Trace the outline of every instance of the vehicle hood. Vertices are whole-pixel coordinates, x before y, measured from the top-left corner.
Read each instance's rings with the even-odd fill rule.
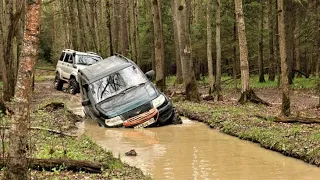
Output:
[[[138,87],[135,88],[128,91],[123,94],[119,94],[114,97],[110,98],[110,100],[106,100],[98,104],[97,105],[97,109],[102,113],[109,118],[111,118],[117,116],[143,105],[149,102],[151,103],[152,100],[159,96],[159,92],[152,83],[146,83],[145,85]]]

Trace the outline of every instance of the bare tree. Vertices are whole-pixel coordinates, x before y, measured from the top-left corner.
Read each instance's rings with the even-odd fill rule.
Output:
[[[209,94],[211,94],[214,90],[214,82],[213,67],[212,50],[212,30],[211,26],[212,12],[212,7],[213,3],[212,0],[208,0],[207,3],[207,52],[208,68],[209,86]]]
[[[111,18],[111,3],[110,1],[112,0],[106,0],[106,16],[107,30],[109,47],[108,50],[110,56],[111,56],[115,53],[113,53],[113,48],[112,33]]]
[[[217,55],[216,66],[216,78],[215,87],[217,91],[217,99],[218,101],[222,101],[223,99],[223,97],[221,93],[221,39],[220,41],[221,37],[220,33],[221,25],[221,16],[220,18],[221,5],[220,0],[216,0],[216,17],[215,15],[216,21],[216,51]]]
[[[259,82],[265,82],[264,75],[264,61],[263,56],[264,40],[264,10],[265,2],[261,2],[261,9],[260,26],[260,32],[259,49],[259,56],[258,60],[259,72]]]
[[[85,31],[85,28],[83,14],[83,3],[81,3],[81,0],[76,0],[77,2],[78,18],[79,28],[80,26],[79,30],[80,36],[80,43],[79,47],[81,51],[86,51],[88,50],[87,39],[87,35]]]
[[[284,18],[285,10],[283,4],[283,0],[279,0],[277,1],[278,21],[279,43],[280,56],[281,60],[281,75],[282,95],[283,93],[282,100],[282,106],[281,111],[283,115],[288,116],[290,115],[290,100],[289,91],[288,72],[287,62],[286,45],[286,38],[285,27]]]
[[[250,81],[249,72],[248,55],[247,42],[246,38],[245,27],[244,17],[242,5],[242,0],[235,0],[235,8],[237,25],[238,35],[239,40],[240,60],[241,80],[241,96],[239,100],[240,103],[245,103],[249,101],[256,103],[260,103],[268,105],[270,105],[255,95],[254,91],[250,88]]]
[[[120,26],[119,24],[120,20],[119,9],[118,9],[120,6],[120,0],[113,0],[113,7],[112,5],[113,13],[113,31],[114,33],[112,37],[113,37],[113,49],[114,47],[113,52],[114,52],[118,53],[119,51],[119,34]]]
[[[133,7],[134,15],[134,31],[135,37],[134,35],[135,39],[135,49],[136,61],[138,66],[141,66],[140,53],[140,41],[139,28],[138,24],[139,16],[139,2],[138,0],[134,0],[134,9]]]
[[[183,81],[182,75],[181,60],[180,55],[179,42],[177,26],[176,20],[177,22],[177,9],[175,0],[171,0],[171,5],[172,15],[173,23],[174,37],[175,49],[176,67],[176,83],[181,84]]]
[[[186,4],[191,4],[185,2],[191,0],[178,0],[176,1],[177,7],[177,27],[179,40],[180,54],[182,67],[182,71],[185,90],[186,94],[186,100],[199,101],[200,97],[198,91],[197,83],[195,77],[191,53],[192,53],[191,43],[190,32],[187,25],[186,26],[187,21],[187,17],[191,17],[185,13],[187,9]]]
[[[25,4],[24,1],[18,2],[15,0],[11,0],[9,1],[3,1],[0,8],[1,17],[0,22],[1,20],[1,34],[0,39],[2,46],[0,50],[1,51],[0,56],[1,65],[3,82],[3,101],[10,101],[14,95],[17,73],[18,61],[17,56],[18,58],[17,51],[17,35],[18,37],[21,26],[19,26],[20,19],[24,12],[24,8]]]
[[[154,31],[154,41],[155,53],[156,73],[156,86],[162,90],[160,91],[165,91],[165,82],[164,63],[164,58],[163,39],[163,35],[161,19],[161,12],[160,14],[161,8],[161,0],[151,0],[152,2],[153,23]]]
[[[274,46],[274,42],[273,37],[274,39],[274,12],[273,14],[274,10],[273,0],[268,0],[268,15],[267,15],[269,34],[269,71],[269,81],[273,81],[275,80],[276,68],[276,63],[277,65],[275,58]]]
[[[237,79],[238,71],[238,67],[237,50],[237,28],[236,17],[236,13],[234,13],[234,17],[235,21],[233,27],[233,44],[234,42],[233,49],[233,74],[234,88],[237,89],[238,89],[237,84],[238,84]]]
[[[38,45],[40,29],[41,13],[41,0],[27,0],[27,20],[26,29],[24,34],[24,38],[21,57],[18,74],[18,79],[14,98],[15,106],[14,114],[12,118],[12,126],[10,130],[9,148],[8,155],[8,163],[7,168],[5,172],[5,179],[21,180],[28,179],[27,149],[28,135],[28,129],[30,121],[30,115],[29,111],[32,92],[32,79],[34,72],[34,66],[37,58],[38,50]]]
[[[126,6],[127,4],[127,0],[121,0],[121,38],[121,53],[125,56],[127,56],[128,48],[128,44],[127,27],[127,10]]]

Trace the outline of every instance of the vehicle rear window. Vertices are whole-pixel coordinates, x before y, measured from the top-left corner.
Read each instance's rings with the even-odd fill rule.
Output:
[[[63,61],[64,55],[65,57],[65,52],[62,52],[59,60],[62,61]]]

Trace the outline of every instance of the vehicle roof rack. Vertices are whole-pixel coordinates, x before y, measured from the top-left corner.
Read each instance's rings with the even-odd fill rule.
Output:
[[[64,51],[74,51],[76,50],[70,49],[64,49]]]
[[[121,54],[117,53],[115,53],[115,57],[116,56],[120,57],[124,59],[128,62],[130,62],[130,60],[126,57]]]
[[[87,51],[86,53],[91,54],[99,55],[96,53],[91,51]]]

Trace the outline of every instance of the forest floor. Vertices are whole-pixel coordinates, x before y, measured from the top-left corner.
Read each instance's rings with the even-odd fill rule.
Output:
[[[223,92],[224,101],[220,102],[214,101],[202,101],[199,103],[190,102],[184,100],[182,85],[174,85],[174,78],[168,78],[168,82],[167,95],[171,97],[175,106],[180,114],[194,120],[200,121],[205,123],[209,126],[223,132],[240,138],[258,143],[265,148],[280,152],[285,155],[297,158],[314,165],[320,166],[320,124],[286,123],[275,122],[275,117],[279,116],[281,103],[281,89],[277,88],[276,82],[258,83],[254,83],[256,79],[253,76],[252,85],[257,95],[273,105],[269,107],[263,105],[251,104],[241,105],[237,101],[240,97],[240,92],[231,88],[232,84],[225,85]],[[107,164],[107,167],[102,173],[96,174],[66,171],[63,166],[54,168],[50,171],[31,171],[32,179],[144,179],[151,179],[150,177],[143,175],[142,171],[136,168],[123,163],[117,158],[97,145],[88,137],[84,135],[79,135],[76,137],[70,137],[52,133],[45,131],[31,131],[30,146],[30,157],[37,158],[66,158],[78,160],[87,160]],[[56,91],[52,88],[53,76],[52,71],[37,70],[35,89],[32,103],[31,126],[42,127],[59,131],[70,134],[78,134],[77,122],[85,120],[82,118],[73,114],[68,110],[71,102],[79,97],[63,92]],[[315,107],[319,100],[313,84],[312,80],[296,79],[291,92],[291,108],[293,116],[310,117],[320,117],[320,109]],[[208,88],[208,84],[206,79],[199,81],[199,87],[201,94],[207,94]],[[1,125],[7,125],[3,120]]]
[[[148,176],[145,176],[141,170],[123,163],[119,158],[113,156],[112,152],[108,152],[99,146],[92,140],[88,136],[81,134],[76,124],[85,120],[81,117],[70,112],[69,108],[72,104],[72,99],[78,97],[65,92],[57,91],[53,89],[53,81],[54,77],[51,71],[44,71],[38,70],[36,74],[36,80],[34,93],[31,106],[31,127],[40,127],[40,128],[53,130],[63,134],[54,133],[44,130],[31,130],[30,135],[28,156],[31,158],[52,159],[62,159],[83,160],[103,164],[105,168],[101,173],[88,173],[84,170],[79,172],[67,171],[64,166],[55,167],[49,170],[40,170],[42,171],[31,170],[31,179],[152,179]],[[1,116],[1,126],[10,126],[8,118]],[[5,139],[8,135],[8,131],[1,131],[1,135],[5,135]],[[3,174],[2,169],[0,172],[0,179]],[[3,155],[2,146],[0,154]]]
[[[242,105],[237,102],[240,97],[240,91],[227,87],[223,90],[223,101],[202,101],[199,103],[184,101],[182,85],[174,85],[173,81],[169,81],[167,93],[172,99],[180,115],[186,116],[191,119],[203,122],[210,126],[223,132],[243,139],[258,143],[265,148],[280,152],[285,155],[297,158],[314,165],[320,166],[320,123],[313,123],[309,124],[301,123],[287,123],[275,122],[276,117],[279,117],[280,113],[282,93],[280,88],[276,87],[276,83],[272,83],[268,82],[269,86],[258,83],[253,84],[254,90],[257,95],[264,100],[272,104],[269,106],[259,105],[250,103]],[[295,80],[291,94],[291,108],[292,116],[299,117],[320,118],[320,108],[316,107],[319,101],[314,85],[310,82],[314,80],[300,78]],[[208,85],[205,81],[199,82],[199,90],[201,94],[207,94],[208,90]]]

